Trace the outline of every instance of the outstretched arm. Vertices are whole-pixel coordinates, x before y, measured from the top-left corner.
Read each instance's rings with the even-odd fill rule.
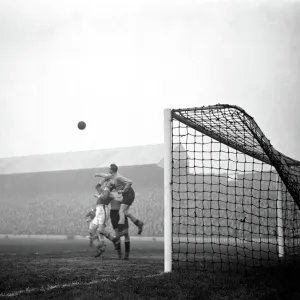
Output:
[[[104,191],[103,190],[102,186],[104,182],[108,181],[108,179],[104,179],[106,178],[103,179],[100,181],[99,182],[95,187],[99,194],[100,194]]]
[[[110,179],[111,179],[112,175],[111,174],[103,173],[95,173],[95,177],[101,177],[107,180]]]

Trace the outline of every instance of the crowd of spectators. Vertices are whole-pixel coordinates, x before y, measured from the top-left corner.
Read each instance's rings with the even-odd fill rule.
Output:
[[[200,235],[245,236],[268,236],[277,234],[277,193],[275,184],[269,185],[245,180],[225,185],[196,183],[198,184],[173,183],[173,231],[175,235],[187,234]],[[95,203],[94,192],[92,185],[90,189],[83,190],[81,187],[71,191],[67,188],[63,189],[42,191],[42,189],[30,193],[26,191],[20,192],[16,189],[11,189],[9,193],[0,194],[1,209],[0,214],[0,234],[50,235],[87,236],[87,224],[85,220],[85,216]],[[163,201],[163,187],[158,185],[151,187],[141,184],[135,186],[136,198],[131,208],[131,213],[145,223],[143,236],[162,237],[164,232]],[[294,201],[284,201],[285,205],[289,203],[290,207],[284,207],[284,223],[287,232],[300,227],[300,210],[295,208]],[[137,228],[130,223],[130,235],[137,236]],[[285,199],[285,193],[281,196]]]
[[[94,191],[89,192],[50,193],[27,196],[25,195],[12,194],[1,197],[0,224],[0,234],[45,235],[65,235],[72,236],[76,235],[87,236],[87,224],[85,221],[85,215],[92,207],[95,204]],[[136,190],[136,198],[131,209],[132,213],[145,223],[143,236],[163,236],[163,190],[146,188],[141,187]],[[137,228],[131,223],[129,232],[133,235],[137,235]]]

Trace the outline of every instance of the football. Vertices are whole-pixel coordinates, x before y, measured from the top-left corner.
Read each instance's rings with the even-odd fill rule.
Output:
[[[78,129],[83,130],[86,128],[86,123],[84,121],[80,121],[79,123],[78,121]]]

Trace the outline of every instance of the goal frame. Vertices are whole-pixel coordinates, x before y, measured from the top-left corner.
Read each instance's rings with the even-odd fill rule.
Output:
[[[172,147],[172,109],[166,108],[164,111],[164,273],[172,272],[172,261],[173,239],[172,216]],[[282,186],[283,183],[281,179],[279,174],[277,172],[277,202],[276,206],[277,232],[277,242],[278,254],[279,258],[283,258],[285,254],[284,248],[285,246],[283,222],[283,209]],[[221,140],[217,139],[219,142],[223,142]],[[256,157],[261,160],[261,157]]]

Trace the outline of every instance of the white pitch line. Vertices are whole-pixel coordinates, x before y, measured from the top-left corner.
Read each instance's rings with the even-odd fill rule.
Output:
[[[105,278],[99,280],[95,280],[88,282],[85,283],[76,281],[66,284],[51,285],[43,286],[39,288],[28,288],[21,290],[13,292],[7,293],[2,293],[0,294],[0,298],[3,297],[14,297],[18,296],[22,294],[30,294],[36,292],[46,292],[57,289],[63,288],[67,288],[77,286],[88,286],[100,283],[107,282],[116,282],[121,280],[125,280],[128,278],[124,277],[116,277],[118,278],[113,278],[109,279]],[[155,274],[142,276],[133,276],[129,278],[151,278],[159,276],[161,276],[164,274],[163,272]]]
[[[59,254],[76,253],[86,253],[90,251],[86,250],[76,250],[72,251],[70,250],[66,250],[68,251],[52,252],[35,252],[37,253],[32,252],[28,252],[12,253],[0,253],[0,256],[14,256],[21,255],[19,256],[26,255],[54,255]]]

